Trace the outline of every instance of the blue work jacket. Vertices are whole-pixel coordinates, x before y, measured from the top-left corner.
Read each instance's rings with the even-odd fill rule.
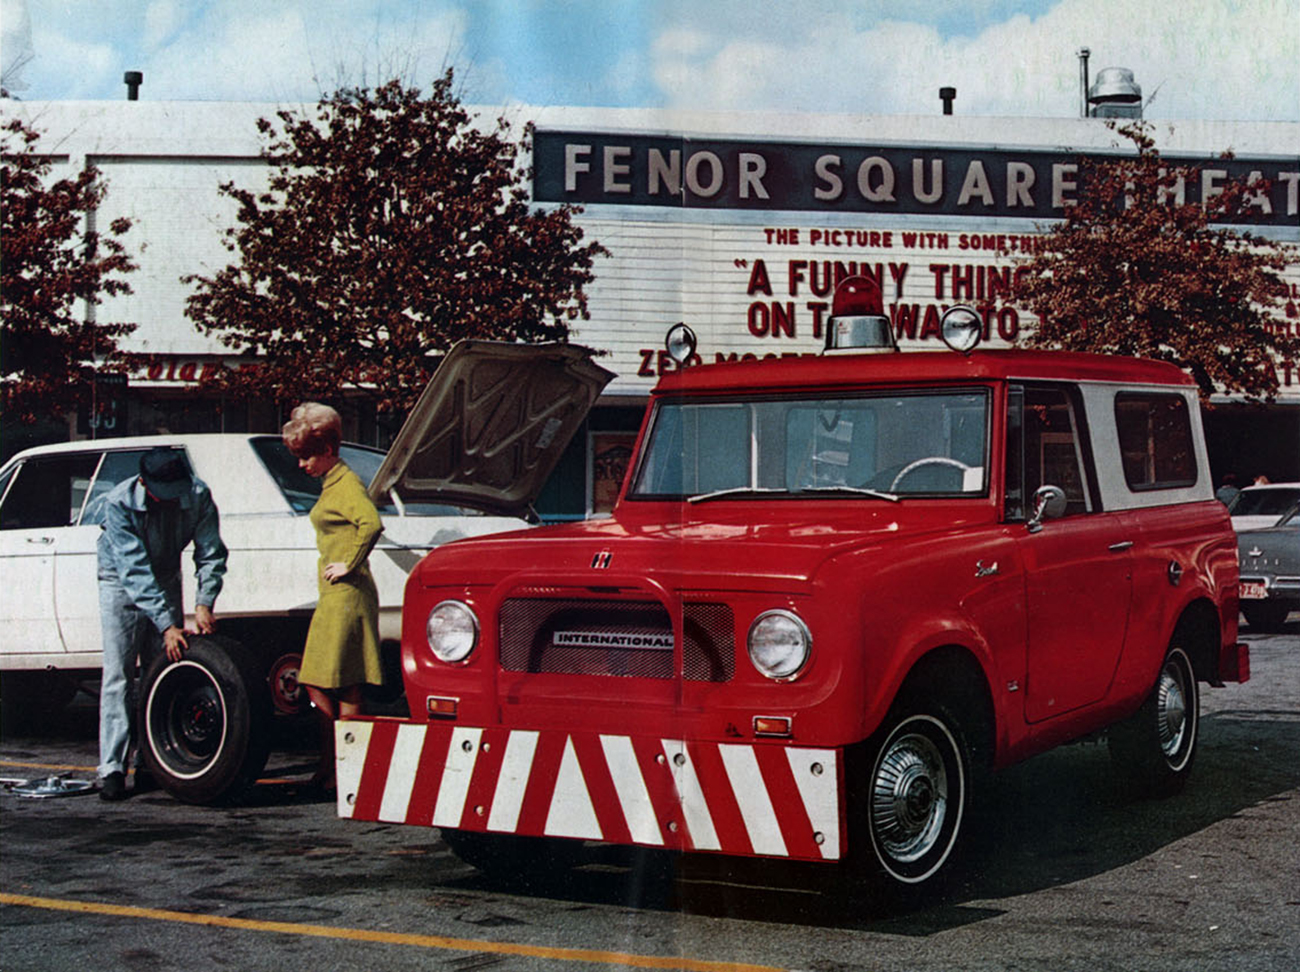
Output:
[[[137,477],[117,485],[94,504],[94,518],[100,520],[102,531],[97,544],[99,581],[119,584],[130,599],[162,632],[172,625],[183,627],[184,617],[181,594],[181,552],[192,542],[197,581],[196,604],[212,607],[221,590],[229,552],[220,537],[218,511],[207,485],[195,477],[191,491],[172,504],[149,503],[144,486]]]

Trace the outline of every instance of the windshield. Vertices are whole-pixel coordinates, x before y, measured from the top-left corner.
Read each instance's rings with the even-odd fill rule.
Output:
[[[630,498],[744,498],[746,494],[820,496],[891,494],[890,498],[913,495],[952,496],[981,495],[986,489],[989,395],[984,389],[843,397],[808,397],[754,400],[661,401],[657,404],[635,479],[629,492]]]
[[[288,450],[280,438],[268,436],[252,439],[252,446],[296,513],[308,513],[314,505],[321,492],[321,480],[309,475],[298,466],[298,461]],[[386,454],[381,450],[345,443],[340,446],[340,457],[365,485],[369,485]],[[406,515],[437,516],[452,516],[483,515],[480,511],[453,505],[422,502],[403,504],[402,510],[389,498],[387,502],[377,504],[378,511],[385,515],[397,515],[402,511]]]
[[[1234,500],[1230,508],[1230,512],[1232,516],[1265,515],[1281,516],[1300,500],[1300,488],[1278,487],[1256,489],[1248,488],[1241,491]]]

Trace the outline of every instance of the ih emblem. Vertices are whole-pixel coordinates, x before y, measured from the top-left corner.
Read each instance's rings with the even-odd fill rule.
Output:
[[[608,569],[612,559],[612,551],[605,549],[594,555],[591,564],[592,569]]]

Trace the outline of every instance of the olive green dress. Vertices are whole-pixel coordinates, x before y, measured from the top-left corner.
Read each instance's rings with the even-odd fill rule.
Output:
[[[321,688],[343,688],[364,683],[382,684],[378,629],[378,593],[366,561],[383,528],[378,514],[358,476],[341,460],[324,475],[321,495],[308,516],[317,534],[319,599],[310,625],[299,676],[301,683]],[[322,575],[327,564],[339,562],[348,564],[349,574],[332,584]]]

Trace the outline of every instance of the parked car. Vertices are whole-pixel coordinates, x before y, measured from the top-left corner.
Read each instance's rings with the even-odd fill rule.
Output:
[[[1241,609],[1249,626],[1257,631],[1274,632],[1281,630],[1291,612],[1300,611],[1300,506],[1295,506],[1271,527],[1243,532],[1238,535]]]
[[[95,499],[137,473],[141,454],[157,445],[175,448],[209,487],[219,508],[221,533],[229,551],[228,569],[216,608],[217,635],[194,638],[181,664],[160,659],[146,675],[141,700],[142,735],[147,758],[163,786],[182,799],[200,803],[218,800],[252,780],[267,758],[267,720],[273,711],[292,713],[305,703],[296,680],[302,647],[317,595],[317,551],[308,513],[320,492],[320,482],[301,471],[277,434],[196,434],[89,440],[36,447],[17,454],[0,471],[0,624],[5,634],[0,650],[4,707],[50,708],[72,697],[79,679],[97,678],[101,659],[96,547],[101,527],[94,521]],[[490,374],[440,369],[401,434],[401,456],[345,443],[340,455],[371,488],[385,530],[368,560],[380,597],[380,632],[390,690],[401,699],[398,659],[403,591],[411,568],[432,548],[462,538],[529,527],[530,504],[581,420],[548,406],[547,369],[530,381],[504,370]],[[544,437],[512,427],[515,438],[504,441],[481,416],[497,407],[546,425]],[[384,466],[412,470],[403,488],[374,487],[375,475]],[[585,349],[525,348],[564,366],[575,356],[585,360]],[[185,570],[185,607],[194,608],[194,571]]]
[[[1241,490],[1228,507],[1234,530],[1238,531],[1253,530],[1274,525],[1278,522],[1279,518],[1300,502],[1300,483],[1279,483],[1248,486]]]
[[[1142,790],[1171,794],[1187,781],[1197,748],[1200,682],[1245,681],[1249,651],[1237,641],[1237,551],[1226,508],[1214,498],[1195,383],[1171,364],[1125,358],[1009,350],[961,354],[845,351],[817,357],[694,365],[662,377],[652,396],[623,488],[610,518],[471,539],[431,551],[407,582],[402,651],[409,718],[338,722],[338,812],[343,818],[433,826],[461,858],[486,869],[552,868],[578,840],[842,865],[898,894],[935,887],[958,860],[986,773],[1105,729],[1116,768]],[[889,330],[879,309],[874,317],[835,319],[832,333],[871,337]],[[953,328],[969,335],[980,319],[966,309]]]

